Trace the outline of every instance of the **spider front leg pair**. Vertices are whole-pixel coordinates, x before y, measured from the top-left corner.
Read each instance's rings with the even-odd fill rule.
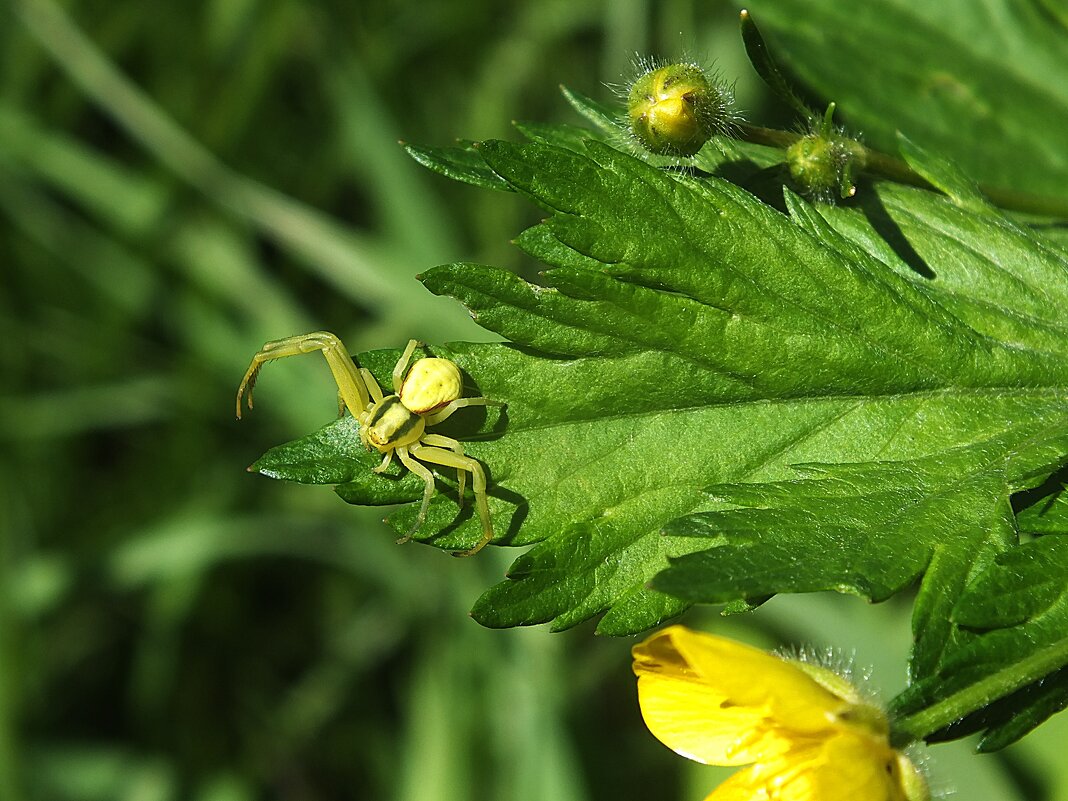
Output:
[[[503,404],[483,397],[462,398],[462,375],[454,362],[439,358],[420,358],[409,366],[418,343],[415,339],[409,342],[392,373],[393,394],[385,395],[369,370],[357,367],[340,340],[329,332],[316,332],[266,343],[254,357],[237,391],[237,418],[241,417],[242,399],[247,397],[248,408],[253,408],[252,391],[260,370],[266,362],[280,358],[319,351],[323,353],[339,389],[339,408],[347,410],[359,422],[361,442],[385,455],[374,472],[384,472],[395,454],[402,465],[425,481],[423,498],[415,524],[399,542],[408,541],[425,521],[429,504],[435,489],[434,474],[424,463],[454,468],[458,475],[458,499],[462,506],[467,473],[471,474],[473,495],[483,531],[482,540],[474,547],[457,555],[465,556],[477,553],[493,538],[487,495],[487,483],[482,464],[464,453],[461,443],[454,439],[426,431],[428,427],[440,423],[460,408]]]

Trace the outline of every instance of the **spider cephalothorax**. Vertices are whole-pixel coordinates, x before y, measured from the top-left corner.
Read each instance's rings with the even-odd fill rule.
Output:
[[[411,339],[391,373],[394,394],[386,396],[369,370],[357,367],[340,340],[329,332],[315,332],[269,342],[254,356],[237,393],[237,417],[241,417],[242,400],[246,395],[249,409],[253,406],[252,391],[260,369],[267,361],[321,350],[338,386],[340,408],[348,410],[359,423],[361,440],[365,447],[384,453],[383,462],[373,470],[378,473],[386,470],[395,454],[406,468],[424,480],[425,487],[421,507],[414,525],[401,541],[408,541],[424,522],[435,485],[433,473],[422,462],[455,468],[458,474],[458,498],[462,504],[467,473],[471,474],[476,506],[483,529],[483,540],[462,555],[469,555],[480,551],[493,537],[487,499],[485,474],[481,464],[466,454],[458,440],[426,431],[427,427],[440,423],[460,408],[478,405],[500,405],[495,401],[480,397],[462,398],[462,378],[458,367],[450,360],[438,358],[421,358],[408,367],[418,342]]]

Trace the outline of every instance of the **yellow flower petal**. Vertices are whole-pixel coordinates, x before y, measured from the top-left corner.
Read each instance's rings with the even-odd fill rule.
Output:
[[[825,741],[810,766],[784,785],[781,797],[783,801],[873,801],[905,801],[897,772],[897,755],[885,741],[881,741],[861,731],[843,729],[841,733]]]
[[[898,773],[898,756],[893,750],[864,733],[844,730],[823,741],[814,741],[785,753],[773,761],[759,764],[737,773],[717,788],[705,801],[906,801]]]
[[[802,740],[831,734],[839,724],[837,713],[850,706],[791,663],[755,648],[720,637],[692,631],[681,626],[672,626],[655,634],[633,649],[635,673],[638,677],[639,700],[646,723],[653,734],[677,753],[700,762],[721,765],[738,765],[774,759]]]

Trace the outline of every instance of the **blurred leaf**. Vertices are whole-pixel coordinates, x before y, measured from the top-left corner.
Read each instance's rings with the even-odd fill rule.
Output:
[[[44,180],[62,190],[123,233],[142,234],[157,221],[166,200],[166,193],[163,186],[103,155],[92,151],[76,139],[64,133],[45,129],[23,114],[0,103],[0,145],[6,158],[17,158]]]
[[[307,269],[350,300],[386,308],[388,316],[414,324],[427,316],[431,301],[421,294],[413,295],[403,278],[410,278],[416,270],[396,259],[390,260],[363,235],[321,211],[266,186],[228,167],[172,118],[113,64],[78,27],[60,6],[49,0],[16,0],[15,15],[66,71],[68,76],[113,119],[175,175],[236,216],[254,225],[261,233],[305,263]],[[458,333],[467,329],[462,319],[454,325]]]
[[[31,777],[34,797],[76,801],[169,801],[178,797],[176,778],[162,759],[115,747],[69,744],[33,753],[26,770]]]

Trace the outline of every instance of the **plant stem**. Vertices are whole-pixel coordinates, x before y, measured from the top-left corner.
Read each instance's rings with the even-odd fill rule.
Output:
[[[1003,188],[980,185],[979,189],[994,205],[1007,210],[1058,218],[1068,219],[1068,198],[1035,195]],[[865,172],[897,182],[935,191],[940,191],[911,168],[902,160],[881,152],[862,146],[865,159]],[[737,126],[737,138],[747,142],[783,149],[788,148],[803,136],[799,133],[766,128],[743,123]]]
[[[785,149],[800,139],[801,135],[797,133],[751,125],[746,123],[741,123],[736,127],[737,138],[752,143],[778,148]]]
[[[902,743],[920,740],[952,724],[1021,688],[1033,683],[1068,664],[1068,637],[1042,650],[1001,670],[996,671],[952,694],[946,698],[916,713],[893,721],[894,739]]]

